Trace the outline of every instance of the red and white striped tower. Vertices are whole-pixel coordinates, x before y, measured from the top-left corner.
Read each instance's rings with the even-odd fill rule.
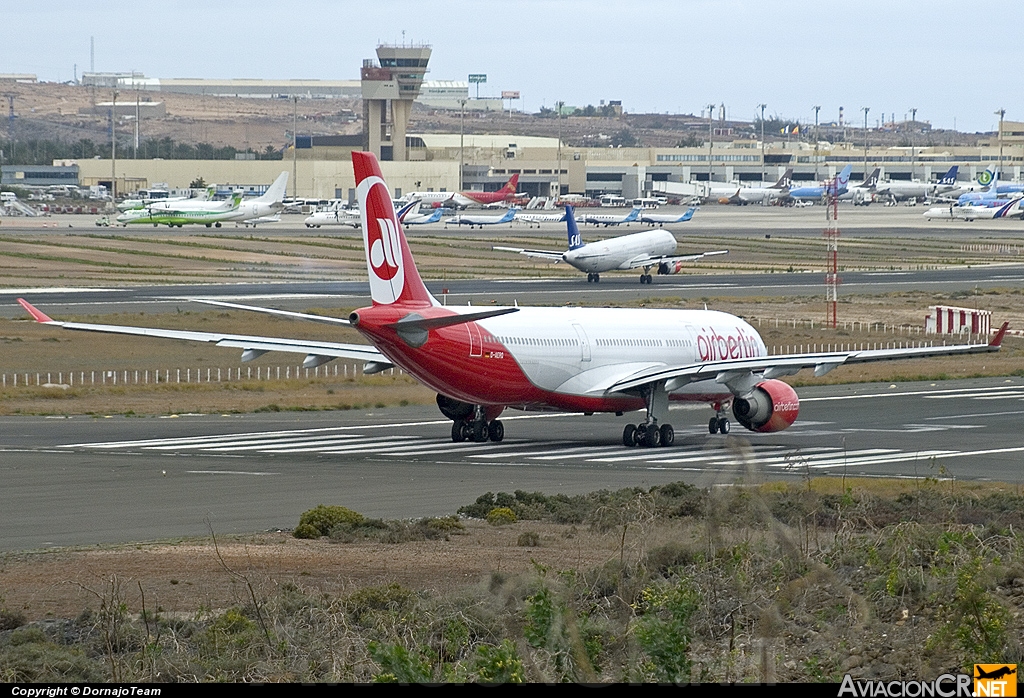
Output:
[[[841,281],[838,275],[838,244],[840,232],[837,227],[838,205],[838,177],[834,177],[829,183],[826,189],[826,215],[828,224],[823,234],[827,243],[826,304],[826,321],[833,329],[837,328],[838,287]]]

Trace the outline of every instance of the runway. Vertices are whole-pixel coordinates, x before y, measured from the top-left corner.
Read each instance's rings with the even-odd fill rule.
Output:
[[[486,492],[523,490],[573,494],[604,488],[643,487],[679,480],[704,485],[814,476],[922,477],[1024,481],[1019,425],[1024,411],[1024,378],[1001,378],[937,383],[869,384],[801,388],[801,416],[791,429],[775,434],[753,434],[736,427],[727,437],[706,434],[708,407],[673,409],[670,419],[678,435],[673,448],[625,449],[619,441],[623,425],[640,413],[620,417],[505,413],[506,440],[500,443],[451,443],[448,423],[430,406],[374,411],[177,416],[173,418],[11,417],[0,419],[0,509],[4,531],[0,546],[5,550],[171,538],[216,532],[235,533],[294,527],[301,512],[319,503],[344,505],[372,517],[399,518],[449,514]]]
[[[53,316],[72,314],[102,314],[127,311],[153,313],[203,309],[188,298],[204,298],[299,311],[311,307],[358,307],[370,304],[366,281],[335,282],[255,283],[107,288],[45,287],[0,290],[0,318],[21,318],[25,316],[16,299],[23,296]],[[822,293],[822,275],[810,273],[774,274],[728,274],[655,277],[652,286],[641,286],[635,277],[603,275],[600,284],[588,284],[585,277],[565,279],[481,279],[426,282],[430,292],[452,304],[560,304],[577,300],[583,290],[589,299],[602,299],[612,304],[657,295],[671,295],[694,301],[705,297],[790,296],[816,296]],[[842,293],[885,293],[916,290],[949,292],[996,288],[1010,288],[1024,285],[1024,262],[996,265],[912,271],[876,271],[843,273]]]

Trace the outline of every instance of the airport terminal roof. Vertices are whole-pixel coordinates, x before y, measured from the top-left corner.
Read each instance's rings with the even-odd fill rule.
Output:
[[[558,148],[558,138],[505,134],[464,134],[464,145],[468,148],[506,148],[513,144],[518,148]],[[458,148],[460,144],[460,134],[418,134],[408,133],[410,137],[415,136],[422,139],[427,148],[435,149],[446,148]]]

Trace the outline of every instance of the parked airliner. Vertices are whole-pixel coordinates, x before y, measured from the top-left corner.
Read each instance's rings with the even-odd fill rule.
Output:
[[[935,183],[898,180],[893,180],[886,182],[879,182],[876,188],[876,196],[888,198],[893,201],[902,200],[913,198],[920,199],[941,194],[952,190],[957,184],[958,166],[954,165]]]
[[[518,253],[530,257],[545,259],[554,262],[564,261],[581,271],[588,272],[587,282],[599,282],[601,272],[642,268],[641,284],[651,284],[653,278],[649,271],[656,267],[659,274],[675,274],[681,270],[685,262],[692,262],[707,256],[725,254],[726,250],[679,256],[674,255],[677,243],[669,231],[654,229],[592,243],[584,244],[574,217],[573,206],[566,206],[565,211],[568,239],[568,251],[540,250],[495,246],[494,250]]]
[[[55,321],[23,299],[18,300],[37,322],[70,329],[207,342],[243,350],[243,362],[270,351],[306,353],[305,367],[318,366],[338,357],[363,360],[367,374],[397,365],[435,391],[440,411],[452,421],[451,440],[502,441],[505,429],[498,417],[506,408],[584,413],[646,410],[645,420],[624,426],[621,439],[625,446],[671,446],[675,429],[668,421],[670,400],[710,404],[715,413],[708,423],[709,433],[730,431],[729,411],[744,428],[761,433],[786,430],[797,419],[800,401],[793,387],[777,379],[811,368],[818,377],[843,364],[999,351],[1007,327],[1005,323],[989,344],[771,355],[754,327],[732,314],[709,310],[555,307],[443,307],[428,291],[419,274],[375,156],[369,153],[352,153],[372,305],[355,310],[346,318],[329,317],[215,301],[205,303],[356,328],[371,344],[344,344],[335,342]]]
[[[465,214],[461,214],[450,218],[445,221],[445,226],[452,225],[469,225],[471,229],[475,227],[481,228],[486,225],[495,225],[505,223],[511,223],[519,210],[513,207],[508,209],[505,214],[498,216],[496,215],[492,216]]]
[[[638,220],[643,208],[639,206],[634,206],[629,213],[624,215],[604,214],[588,214],[584,216],[583,222],[588,224],[601,225],[607,227],[611,226],[626,225]]]
[[[686,222],[690,221],[697,210],[697,206],[690,206],[683,214],[653,214],[645,213],[640,216],[639,221],[645,224],[655,224],[660,227],[666,224],[672,224]]]
[[[790,189],[788,197],[798,200],[809,200],[813,201],[822,199],[828,193],[828,185],[820,185],[808,186]],[[847,189],[852,168],[848,163],[839,174],[837,180],[837,195],[843,195]]]
[[[519,174],[513,174],[503,187],[494,192],[474,191],[469,190],[460,192],[412,192],[403,197],[404,202],[410,202],[417,200],[430,207],[448,207],[465,208],[473,206],[484,206],[515,200]]]

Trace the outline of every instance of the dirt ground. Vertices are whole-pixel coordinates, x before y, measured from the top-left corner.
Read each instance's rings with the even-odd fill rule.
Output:
[[[146,607],[170,614],[179,613],[193,615],[201,608],[214,611],[250,602],[248,583],[259,595],[272,593],[278,586],[289,582],[307,591],[338,597],[363,586],[396,583],[419,591],[444,592],[488,581],[492,572],[511,576],[531,570],[536,562],[561,569],[589,570],[619,556],[617,536],[602,536],[582,528],[537,522],[521,522],[499,527],[475,520],[466,520],[464,533],[442,540],[399,543],[333,543],[327,539],[299,541],[286,532],[226,538],[192,540],[0,555],[0,606],[24,614],[27,620],[74,617],[87,608],[95,610],[116,590],[134,612],[141,611],[144,591]],[[518,538],[525,531],[539,534],[540,547],[519,547]]]

